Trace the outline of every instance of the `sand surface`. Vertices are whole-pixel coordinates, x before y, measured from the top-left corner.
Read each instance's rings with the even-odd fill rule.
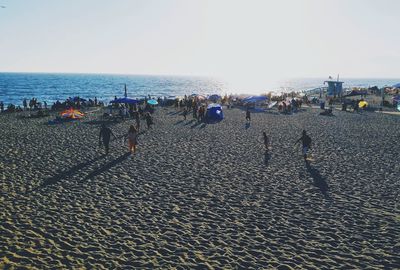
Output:
[[[106,157],[98,146],[99,118],[100,112],[90,114],[86,119],[79,122],[50,126],[45,124],[52,118],[32,119],[19,119],[14,115],[0,115],[0,268],[61,269],[113,269],[117,268],[206,269],[395,269],[400,267],[400,144],[400,117],[370,112],[356,114],[336,111],[334,117],[319,116],[319,111],[308,109],[293,115],[280,115],[276,113],[253,113],[251,124],[245,125],[245,113],[239,109],[225,110],[226,119],[217,124],[195,124],[189,115],[186,121],[172,109],[161,109],[154,114],[155,128],[140,134],[138,153],[132,156],[127,153],[127,145],[120,139],[113,141],[111,154]],[[299,147],[292,147],[304,127],[313,139],[313,162],[307,167],[303,161]],[[126,133],[131,121],[109,124],[118,137]],[[261,134],[265,130],[272,140],[270,154],[265,154]]]

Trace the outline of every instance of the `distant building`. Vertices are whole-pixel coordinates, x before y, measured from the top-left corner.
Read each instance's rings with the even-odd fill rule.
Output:
[[[324,85],[326,83],[328,84],[327,95],[328,96],[334,97],[334,98],[338,96],[342,96],[343,91],[343,87],[342,86],[344,82],[339,81],[327,80],[329,81],[324,81]]]

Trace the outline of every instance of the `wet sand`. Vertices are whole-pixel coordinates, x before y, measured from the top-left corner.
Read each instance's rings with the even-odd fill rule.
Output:
[[[309,109],[293,115],[280,115],[276,113],[253,113],[251,125],[245,125],[245,113],[239,109],[225,110],[226,119],[217,124],[195,124],[189,115],[186,121],[172,109],[160,109],[154,116],[155,128],[140,135],[137,155],[130,156],[121,138],[112,142],[111,154],[106,157],[98,146],[99,112],[90,115],[83,121],[50,126],[45,125],[50,118],[34,119],[18,119],[13,115],[0,115],[0,232],[0,268],[61,269],[81,268],[86,269],[144,268],[181,269],[351,269],[394,269],[400,267],[400,162],[400,117],[370,112],[357,114],[335,111],[335,117],[320,116],[316,110]],[[304,127],[313,139],[313,162],[307,167],[301,157],[300,147],[292,146]],[[124,135],[133,121],[109,124],[117,136]],[[271,138],[270,154],[265,153],[262,138],[264,129]]]

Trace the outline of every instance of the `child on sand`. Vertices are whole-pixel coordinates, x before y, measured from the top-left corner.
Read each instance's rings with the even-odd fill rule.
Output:
[[[182,115],[183,115],[184,119],[185,121],[188,113],[188,112],[187,108],[184,108]]]
[[[136,128],[132,125],[131,125],[128,132],[128,136],[127,134],[129,149],[130,153],[134,153],[136,152],[137,140],[138,133]]]
[[[303,130],[302,133],[302,137],[297,140],[295,144],[296,144],[301,141],[302,143],[302,151],[304,159],[307,163],[307,153],[311,146],[311,142],[312,142],[311,138],[307,135],[305,130]]]
[[[249,108],[247,108],[246,111],[246,121],[251,121],[251,114]]]

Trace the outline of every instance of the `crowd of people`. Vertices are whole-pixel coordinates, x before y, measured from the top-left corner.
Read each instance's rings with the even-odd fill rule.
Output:
[[[26,99],[26,98],[22,100],[22,105],[17,105],[10,103],[5,108],[4,102],[0,101],[0,113],[8,112],[10,113],[14,112],[33,111],[42,111],[42,110],[46,111],[50,110],[51,111],[58,111],[67,109],[72,108],[77,108],[77,109],[89,107],[104,106],[103,102],[99,101],[96,96],[94,99],[88,99],[88,100],[78,97],[70,97],[64,101],[60,102],[59,99],[50,106],[48,105],[47,101],[39,101],[34,97],[30,99]]]
[[[278,111],[281,113],[290,113],[297,112],[302,106],[303,100],[301,99],[292,98],[291,100],[286,99],[279,103],[278,107]]]

